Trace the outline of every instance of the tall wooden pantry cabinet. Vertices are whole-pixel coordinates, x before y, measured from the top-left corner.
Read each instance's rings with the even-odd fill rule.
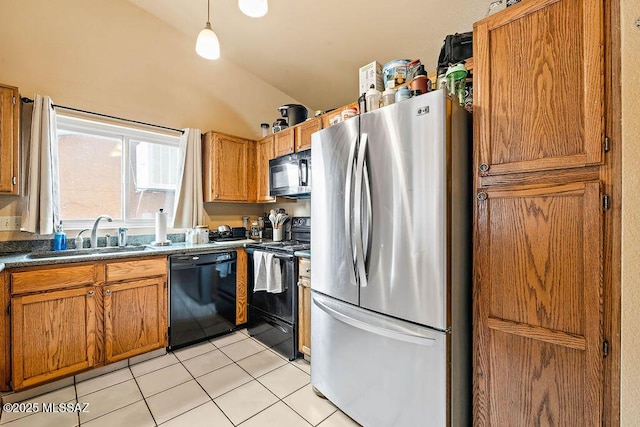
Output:
[[[608,10],[602,0],[526,0],[474,24],[474,158],[476,196],[474,250],[474,424],[480,426],[515,425],[600,425],[605,424],[606,373],[611,331],[605,312],[607,290],[612,286],[606,272],[612,236],[608,231],[612,201],[606,98],[610,68],[605,49]]]

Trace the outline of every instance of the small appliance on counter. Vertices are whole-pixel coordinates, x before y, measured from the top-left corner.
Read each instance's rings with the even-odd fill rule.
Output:
[[[231,227],[228,225],[221,225],[214,231],[209,232],[209,241],[212,242],[233,241],[246,239],[246,227]]]
[[[276,133],[287,128],[288,126],[286,119],[282,118],[278,118],[273,124],[273,128],[272,129],[273,133]]]
[[[288,118],[288,126],[290,127],[303,122],[307,119],[308,115],[307,108],[302,105],[298,104],[286,104],[278,108],[283,118]]]

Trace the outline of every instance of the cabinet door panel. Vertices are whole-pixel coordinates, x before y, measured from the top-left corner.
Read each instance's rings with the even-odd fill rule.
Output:
[[[488,175],[584,166],[601,163],[604,137],[604,79],[603,30],[603,2],[599,0],[546,0],[525,3],[479,22],[474,26],[474,117],[480,124],[477,136],[479,143],[479,165],[481,174]]]
[[[304,354],[310,357],[311,355],[311,288],[309,279],[305,278],[299,278],[298,289],[299,295],[298,308],[299,314],[298,337],[300,351]]]
[[[58,291],[17,297],[12,298],[12,350],[13,386],[15,390],[74,374],[93,366],[95,361],[96,329],[96,295],[93,287],[84,287],[78,289]]]
[[[167,345],[166,277],[140,280],[105,286],[103,292],[104,297],[106,362],[109,363],[124,359],[156,349]]]
[[[295,150],[296,152],[312,148],[311,147],[311,135],[315,132],[319,131],[322,127],[322,120],[318,117],[304,122],[295,128]]]
[[[220,134],[215,134],[213,144],[213,175],[215,179],[213,183],[213,201],[249,201],[249,179],[248,175],[249,147],[249,141],[242,139]]]
[[[17,195],[19,186],[17,186],[19,158],[18,140],[19,136],[19,112],[20,100],[18,89],[14,87],[0,85],[0,194],[9,195]]]
[[[270,196],[269,179],[269,160],[275,157],[274,152],[274,139],[273,134],[261,140],[257,141],[256,148],[256,173],[257,195],[257,202],[268,202],[275,201],[275,197]]]
[[[294,128],[287,128],[274,134],[274,145],[275,157],[277,157],[293,153],[294,151],[294,141],[295,137]]]
[[[603,379],[602,345],[603,331],[602,285],[603,281],[602,249],[603,225],[599,182],[578,182],[554,186],[487,189],[487,199],[478,202],[476,253],[476,286],[474,290],[475,330],[475,382],[474,403],[477,419],[484,419],[487,425],[600,425],[602,417]]]
[[[247,296],[247,269],[248,257],[246,251],[240,248],[237,250],[236,281],[236,325],[245,324],[248,320],[248,314],[247,307],[248,303]]]

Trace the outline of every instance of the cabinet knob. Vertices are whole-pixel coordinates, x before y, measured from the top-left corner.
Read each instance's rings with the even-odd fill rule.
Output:
[[[219,195],[217,194],[215,194],[214,197],[215,199],[219,199]]]
[[[92,290],[90,292],[89,290],[87,294],[89,297],[93,297],[95,292]]]
[[[484,201],[487,200],[488,196],[486,192],[479,192],[477,195],[477,199],[480,201]]]
[[[489,169],[489,165],[485,163],[481,164],[480,163],[479,170],[482,172],[487,172]]]
[[[106,296],[110,296],[112,292],[111,290],[106,290],[105,293]]]

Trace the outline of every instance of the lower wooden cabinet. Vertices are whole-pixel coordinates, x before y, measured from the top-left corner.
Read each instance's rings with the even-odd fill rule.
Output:
[[[12,389],[19,390],[44,383],[167,346],[167,266],[166,256],[136,260],[118,261],[49,267],[21,268],[7,274],[11,289],[11,367]]]
[[[105,343],[105,363],[111,363],[163,347],[167,345],[167,312],[166,281],[164,277],[158,277],[150,279],[134,280],[105,286],[103,292],[104,305]]]
[[[307,356],[311,357],[311,284],[310,280],[311,264],[310,259],[306,258],[299,258],[299,265],[298,290],[299,294],[298,307],[298,344],[300,352]]]
[[[84,286],[74,289],[46,292],[14,297],[11,302],[12,332],[12,378],[14,391],[67,376],[90,368],[95,365],[97,316],[96,309],[96,292],[94,286]]]

